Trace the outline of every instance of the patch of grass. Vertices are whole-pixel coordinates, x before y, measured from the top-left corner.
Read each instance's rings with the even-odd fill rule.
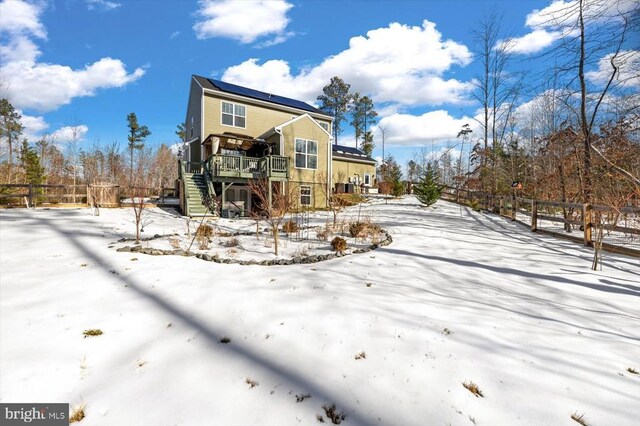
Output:
[[[89,329],[83,331],[83,336],[84,334],[85,338],[91,336],[98,336],[103,334],[102,330],[98,329]]]
[[[453,333],[451,330],[445,327],[442,332],[442,334],[447,335],[449,335]]]
[[[477,397],[484,397],[484,396],[480,388],[475,383],[471,382],[463,382],[463,386]]]
[[[245,378],[245,384],[246,382],[249,386],[249,389],[251,389],[259,385],[260,384],[256,381],[250,378]]]
[[[335,404],[327,405],[321,405],[324,411],[327,418],[334,424],[341,424],[342,421],[346,420],[346,415],[344,412],[338,411]],[[321,417],[323,416],[318,416]]]
[[[324,423],[324,419],[322,415],[316,415],[316,418],[319,423]]]
[[[132,261],[137,261],[138,259],[139,258],[134,258],[136,257],[129,259]]]
[[[371,287],[373,283],[371,282],[367,282],[364,284],[368,287]]]
[[[366,359],[366,353],[364,351],[360,351],[362,352],[357,353],[355,357],[356,360],[365,359]]]
[[[72,423],[79,422],[85,418],[85,414],[84,409],[86,408],[86,404],[85,403],[81,403],[73,408],[69,418],[69,423],[71,424]]]
[[[636,369],[630,367],[626,369],[628,370],[627,371],[632,374],[640,374]]]
[[[79,266],[81,267],[86,267],[87,265],[88,264],[84,263]]]
[[[588,422],[587,424],[585,417],[584,419],[584,412],[582,415],[578,415],[577,412],[571,415],[571,419],[575,421],[583,426],[588,426]]]
[[[231,342],[231,339],[229,337],[225,336],[224,336],[220,339],[220,343],[227,344]]]
[[[176,249],[180,249],[180,241],[178,237],[171,237],[170,239],[169,237],[169,242],[172,248],[178,250]]]
[[[306,399],[311,398],[311,395],[309,394],[299,394],[301,395],[296,395],[296,402],[298,403],[302,402]]]

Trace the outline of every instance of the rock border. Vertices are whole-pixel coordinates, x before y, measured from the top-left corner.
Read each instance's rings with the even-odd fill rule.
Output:
[[[336,258],[365,253],[382,247],[387,246],[393,242],[391,235],[385,230],[381,230],[385,235],[385,239],[379,243],[371,245],[362,249],[357,249],[347,254],[342,254],[337,252],[324,255],[299,256],[289,259],[276,259],[259,261],[255,260],[239,260],[228,258],[222,258],[217,255],[210,255],[206,253],[199,253],[187,252],[181,249],[167,250],[151,248],[144,248],[140,245],[130,246],[125,246],[117,249],[116,252],[135,253],[140,253],[155,256],[174,255],[188,257],[194,257],[201,260],[213,262],[221,264],[237,264],[245,266],[249,265],[270,266],[283,266],[287,265],[316,263]],[[160,238],[162,237],[157,235],[144,241]],[[123,239],[118,242],[127,241]],[[252,234],[242,234],[246,236]]]

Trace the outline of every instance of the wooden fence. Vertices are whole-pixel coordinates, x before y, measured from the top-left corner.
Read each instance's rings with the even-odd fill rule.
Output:
[[[46,185],[24,184],[0,184],[0,206],[13,207],[31,207],[44,204],[50,206],[70,204],[88,205],[95,202],[104,207],[118,207],[123,199],[134,197],[130,188],[122,189],[118,186],[109,184],[75,185]],[[167,188],[143,188],[147,196],[157,198],[157,204],[162,205],[177,196],[175,187]]]
[[[590,247],[600,237],[603,249],[640,257],[640,207],[628,206],[617,209],[607,206],[531,199],[512,195],[494,195],[472,190],[444,187],[442,193],[442,199],[467,205],[473,209],[489,211],[530,227],[531,231],[544,233],[579,242]]]

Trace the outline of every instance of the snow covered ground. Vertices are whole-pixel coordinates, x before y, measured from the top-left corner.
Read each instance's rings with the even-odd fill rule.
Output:
[[[570,415],[583,415],[589,425],[636,425],[640,418],[640,376],[626,370],[640,371],[640,260],[613,254],[605,257],[603,271],[590,271],[592,251],[577,244],[529,232],[524,226],[442,201],[427,210],[410,197],[400,200],[371,202],[361,209],[351,208],[340,217],[346,220],[365,213],[393,235],[393,244],[377,250],[307,265],[271,266],[220,264],[193,258],[116,252],[112,243],[134,233],[132,209],[103,210],[97,218],[90,209],[0,210],[0,402],[84,402],[86,425],[317,425],[317,415],[330,424],[322,406],[334,403],[349,425],[577,425]],[[185,220],[153,208],[144,236],[185,233]],[[218,227],[255,229],[254,221],[219,221]],[[475,382],[485,396],[476,398],[462,383]],[[82,331],[99,328],[104,334],[85,338]],[[312,220],[323,222],[328,213],[321,213]]]

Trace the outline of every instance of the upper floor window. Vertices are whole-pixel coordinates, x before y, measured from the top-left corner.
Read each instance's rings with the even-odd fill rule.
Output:
[[[223,125],[245,128],[246,126],[246,107],[242,105],[222,101],[222,108],[221,121]]]
[[[295,139],[295,168],[317,169],[318,155],[317,146],[317,142],[308,140],[300,139]]]
[[[329,128],[329,124],[325,122],[318,122],[320,126],[328,132],[330,132]]]

